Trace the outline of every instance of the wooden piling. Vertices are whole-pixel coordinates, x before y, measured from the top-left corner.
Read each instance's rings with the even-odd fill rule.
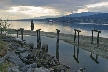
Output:
[[[37,35],[37,48],[41,48],[41,42],[40,31],[42,29],[38,29],[37,31],[36,29]]]
[[[18,32],[17,33],[17,39],[18,37],[18,33],[19,29],[18,29],[14,31]]]
[[[74,34],[74,42],[75,44],[76,36],[76,29],[74,29],[75,33]]]
[[[41,49],[41,42],[40,31],[41,30],[40,28],[38,34],[39,32],[39,46]]]
[[[56,29],[57,31],[57,37],[56,48],[56,58],[59,62],[59,34],[60,30]]]
[[[101,31],[95,29],[90,31],[92,31],[92,39],[91,44],[93,44],[93,32],[98,32],[97,37],[97,48],[99,45],[99,33],[101,33]]]
[[[59,39],[57,39],[56,46],[56,58],[59,62]]]
[[[60,30],[56,29],[57,31],[57,39],[59,39],[59,34]]]
[[[97,47],[99,47],[99,33],[101,33],[101,31],[98,31],[97,40]]]
[[[93,44],[93,30],[91,30],[92,32],[92,39],[91,44]]]
[[[22,37],[21,35],[22,42],[23,40],[23,34],[24,28],[20,28],[21,32]]]
[[[37,44],[39,42],[38,37],[38,30],[36,30],[37,34]]]
[[[78,47],[79,45],[79,31],[78,33]]]
[[[78,34],[78,47],[79,45],[79,33],[82,31],[75,29],[73,30],[75,31],[74,38],[74,42],[75,44],[76,36],[76,31]]]
[[[31,29],[33,32],[34,28],[34,24],[32,19],[31,21]]]

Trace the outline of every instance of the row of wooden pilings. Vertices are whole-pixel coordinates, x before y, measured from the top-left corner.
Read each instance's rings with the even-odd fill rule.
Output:
[[[59,62],[59,34],[60,30],[56,29],[57,33],[57,37],[56,48],[56,57],[58,60]],[[41,48],[41,43],[40,30],[42,29],[38,29],[37,31],[36,29],[37,35],[37,48]],[[24,29],[22,28],[15,30],[17,33],[17,37],[18,39],[19,31],[21,32],[21,39],[23,42],[23,33]]]
[[[74,29],[74,33],[75,31],[74,36],[74,44],[76,41],[76,37],[78,41],[78,43],[77,41],[79,47],[79,43],[80,33],[81,31],[77,29]],[[41,47],[41,43],[40,30],[42,29],[38,29],[37,31],[36,29],[37,35],[37,47],[40,48]],[[99,45],[99,33],[101,33],[101,31],[94,29],[92,30],[90,31],[92,31],[92,35],[91,44],[93,44],[93,32],[97,32],[98,33],[97,36],[97,48]],[[17,30],[15,30],[17,33],[17,39],[18,37],[18,32],[21,31],[21,38],[23,41],[23,30],[25,29],[21,28]],[[56,29],[57,33],[57,39],[59,43],[59,34],[60,30]],[[77,37],[78,35],[78,39]]]
[[[92,32],[92,37],[91,44],[93,44],[93,32],[97,32],[98,33],[97,36],[97,47],[99,47],[99,33],[101,33],[101,31],[95,29],[91,30]],[[75,44],[76,37],[76,33],[78,33],[78,47],[79,45],[79,34],[81,31],[77,29],[74,29],[75,33],[74,34],[74,42]]]
[[[36,29],[37,35],[37,48],[40,48],[41,47],[41,43],[40,30],[42,29],[38,29],[37,31]],[[17,37],[18,39],[19,31],[21,32],[21,38],[22,42],[24,39],[23,38],[23,34],[24,28],[22,28],[15,30],[17,33]],[[57,31],[57,43],[58,41],[57,45],[59,42],[59,34],[60,30],[56,29]]]

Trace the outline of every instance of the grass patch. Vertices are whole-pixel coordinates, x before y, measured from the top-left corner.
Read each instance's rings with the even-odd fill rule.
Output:
[[[13,64],[7,61],[1,65],[0,66],[0,72],[8,72],[8,67],[12,67],[13,65]]]
[[[1,40],[2,36],[1,34],[0,36],[0,58],[4,56],[6,54],[8,47],[9,44],[8,43]]]
[[[0,72],[7,72],[8,71],[8,67],[9,63],[7,61],[5,64],[4,62],[1,66],[0,64]]]

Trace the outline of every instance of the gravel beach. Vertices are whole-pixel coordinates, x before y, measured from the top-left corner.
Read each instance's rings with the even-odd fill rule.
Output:
[[[90,36],[84,36],[80,35],[79,38],[79,47],[77,43],[78,39],[77,37],[79,36],[76,36],[76,40],[74,44],[74,35],[72,34],[66,34],[60,33],[59,35],[59,39],[62,40],[67,43],[74,45],[87,51],[91,52],[100,56],[104,58],[108,59],[108,38],[104,38],[100,37],[99,40],[99,47],[97,47],[97,37],[93,37],[93,41],[94,40],[92,45],[91,43],[92,37]],[[41,36],[46,36],[52,38],[56,38],[57,36],[57,34],[52,32],[45,32],[41,31],[40,35],[41,33]],[[34,35],[35,36],[36,35],[36,31],[24,30],[24,35]],[[11,31],[10,34],[15,34],[16,32],[15,31]],[[20,35],[20,32],[19,33]]]

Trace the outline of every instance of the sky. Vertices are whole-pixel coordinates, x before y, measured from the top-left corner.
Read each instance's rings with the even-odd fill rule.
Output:
[[[43,16],[42,17],[46,16],[49,17],[47,16],[56,17],[66,15],[73,13],[90,12],[88,11],[93,12],[102,12],[107,13],[108,11],[108,0],[0,0],[0,18],[4,19],[8,18],[11,19],[15,19],[34,18],[39,17]]]

